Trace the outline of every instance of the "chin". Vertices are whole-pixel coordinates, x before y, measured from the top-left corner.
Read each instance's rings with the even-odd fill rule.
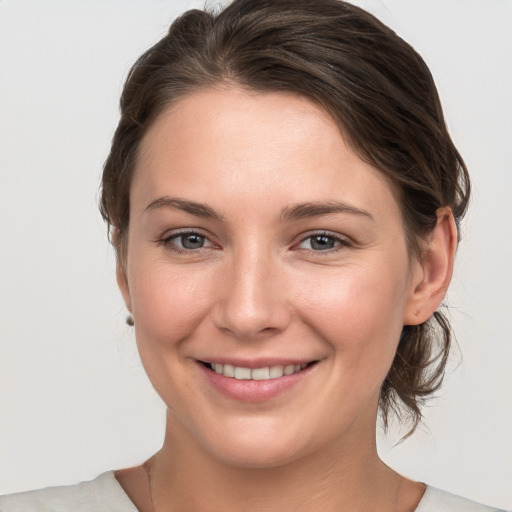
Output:
[[[260,443],[247,446],[246,444],[234,444],[231,448],[220,453],[217,446],[214,456],[226,464],[235,467],[249,469],[266,469],[282,467],[290,463],[299,458],[299,455],[296,449],[292,449],[284,446],[275,446],[267,442],[260,444]]]
[[[223,428],[220,432],[215,433],[201,444],[216,459],[226,464],[242,468],[250,468],[263,469],[283,466],[300,458],[308,452],[308,443],[298,432],[288,431],[284,428],[276,428],[277,425],[248,424],[246,423],[238,428]]]

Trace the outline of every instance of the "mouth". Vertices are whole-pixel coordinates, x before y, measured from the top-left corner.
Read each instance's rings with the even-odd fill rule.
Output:
[[[246,380],[261,381],[277,379],[286,376],[297,374],[317,363],[319,361],[312,361],[307,363],[303,363],[280,365],[267,366],[256,368],[252,368],[227,364],[205,362],[201,362],[206,368],[215,373],[222,376],[239,380]]]

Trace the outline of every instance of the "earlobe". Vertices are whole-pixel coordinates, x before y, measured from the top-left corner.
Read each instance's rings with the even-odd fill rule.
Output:
[[[415,267],[412,273],[411,292],[404,316],[404,325],[418,325],[428,320],[441,304],[450,283],[453,271],[454,259],[457,246],[457,229],[452,211],[449,207],[442,207],[437,212],[437,220],[436,225],[425,241],[421,243],[421,258],[414,263]]]

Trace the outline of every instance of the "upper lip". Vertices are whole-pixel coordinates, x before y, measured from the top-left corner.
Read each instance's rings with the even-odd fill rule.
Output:
[[[305,365],[316,361],[319,359],[308,359],[286,358],[265,358],[247,359],[224,357],[214,357],[210,358],[203,358],[197,360],[207,364],[214,364],[231,365],[237,367],[241,367],[253,369],[278,366],[298,365],[296,364]]]

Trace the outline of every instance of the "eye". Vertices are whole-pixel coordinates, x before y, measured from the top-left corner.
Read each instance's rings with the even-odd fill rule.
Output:
[[[158,241],[158,243],[175,252],[184,253],[191,251],[196,251],[215,246],[204,234],[194,231],[183,231],[169,235]]]
[[[316,251],[326,251],[334,249],[337,247],[344,246],[348,245],[348,242],[341,238],[331,234],[323,233],[317,233],[309,236],[303,239],[298,246],[301,249]]]
[[[168,239],[181,248],[190,250],[202,248],[205,244],[206,240],[206,237],[197,233],[181,233],[183,234],[176,235]]]

